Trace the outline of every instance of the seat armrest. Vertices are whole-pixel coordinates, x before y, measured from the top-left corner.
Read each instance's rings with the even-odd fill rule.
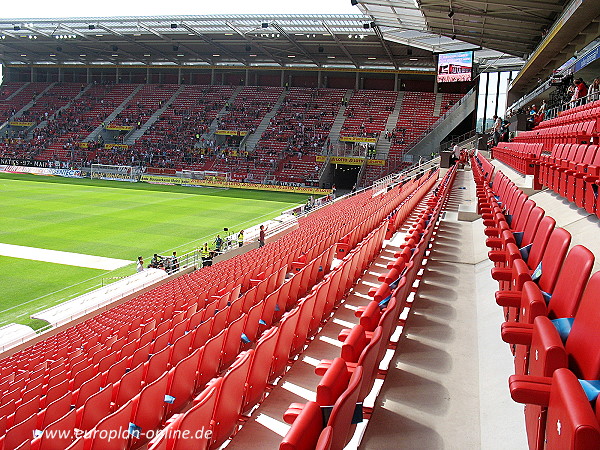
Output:
[[[520,307],[521,303],[521,299],[522,291],[497,291],[495,294],[496,303],[500,306],[505,307]]]
[[[527,375],[513,375],[509,377],[509,387],[512,399],[518,403],[538,405],[543,407],[547,407],[549,403],[551,386],[552,386],[552,377],[542,377]]]
[[[520,323],[514,322],[504,322],[501,326],[501,335],[504,342],[515,345],[530,345],[532,340],[533,332],[533,324]]]

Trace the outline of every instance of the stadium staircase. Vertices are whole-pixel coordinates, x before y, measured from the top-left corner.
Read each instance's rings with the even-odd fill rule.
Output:
[[[204,140],[209,140],[213,139],[214,135],[218,128],[218,122],[220,118],[227,114],[227,105],[232,105],[234,102],[237,96],[242,90],[243,86],[237,86],[230,97],[222,108],[218,113],[214,120],[210,124],[208,132],[202,136]],[[200,146],[200,144],[197,145]]]
[[[267,129],[269,127],[270,121],[277,113],[283,102],[288,92],[284,90],[280,95],[275,103],[271,109],[262,119],[260,123],[254,132],[247,137],[243,144],[246,150],[250,152],[253,152],[262,135]]]
[[[30,101],[24,105],[21,109],[17,111],[13,117],[13,119],[17,119],[21,118],[24,114],[28,110],[36,105],[36,102],[42,98],[45,94],[57,84],[56,82],[49,84],[38,94]],[[35,83],[30,83],[29,88],[31,89]],[[24,89],[23,93],[29,90],[29,89]]]
[[[68,109],[75,101],[82,97],[82,95],[90,89],[93,85],[88,83],[84,88],[79,91],[67,104],[62,106],[55,111],[49,118],[50,120],[57,117],[58,112],[61,112]],[[28,132],[27,139],[32,139],[34,136],[36,130],[39,130],[47,126],[49,120],[42,121]]]
[[[386,124],[385,129],[391,132],[395,127],[402,108],[402,101],[404,97],[404,92],[399,92],[398,97],[394,106],[394,110],[389,116]],[[376,159],[387,159],[392,142],[391,140],[385,139],[385,134],[383,133],[380,137],[377,143],[376,148]]]
[[[142,136],[157,120],[171,105],[184,90],[186,86],[181,85],[173,95],[165,102],[163,106],[155,111],[146,122],[142,125],[140,129],[134,129],[132,133],[128,135],[124,142],[126,145],[131,145],[135,144],[136,140]]]
[[[129,96],[106,117],[102,124],[101,124],[84,139],[83,142],[91,142],[96,140],[100,136],[104,129],[104,124],[110,124],[117,116],[117,115],[123,111],[130,101],[145,85],[138,85],[132,92]]]
[[[328,141],[332,143],[336,143],[339,141],[341,129],[344,123],[345,118],[346,106],[342,105],[340,108],[331,128],[328,137]],[[347,103],[349,101],[353,93],[353,89],[348,89],[344,95],[344,99]],[[323,148],[323,154],[328,154],[328,149],[326,144]]]

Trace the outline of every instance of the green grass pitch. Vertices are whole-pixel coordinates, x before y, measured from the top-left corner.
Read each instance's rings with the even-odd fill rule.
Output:
[[[11,244],[131,260],[132,265],[113,272],[0,256],[0,326],[10,322],[24,323],[38,328],[41,324],[29,319],[30,314],[99,286],[110,277],[134,273],[136,256],[142,255],[147,263],[153,253],[169,254],[174,250],[181,254],[194,249],[206,242],[212,243],[214,236],[226,227],[235,232],[260,223],[306,200],[307,195],[278,192],[231,189],[227,190],[76,179],[27,175],[0,174],[0,243]]]

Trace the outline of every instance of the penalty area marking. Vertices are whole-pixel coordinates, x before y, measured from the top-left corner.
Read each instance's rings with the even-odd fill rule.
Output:
[[[0,243],[0,256],[4,256],[52,263],[102,270],[114,270],[132,264],[133,261],[68,252],[38,248],[9,244]]]

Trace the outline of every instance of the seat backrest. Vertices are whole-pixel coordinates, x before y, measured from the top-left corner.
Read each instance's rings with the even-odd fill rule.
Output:
[[[594,254],[585,247],[581,245],[575,245],[569,252],[566,257],[558,278],[550,300],[548,304],[548,316],[553,319],[556,318],[573,317],[577,309],[578,305],[594,264]]]
[[[168,405],[169,412],[176,411],[187,403],[191,398],[195,388],[197,376],[197,370],[200,358],[203,350],[197,348],[193,353],[183,359],[174,367],[169,371],[169,382],[167,392],[170,396],[174,397],[173,403]]]
[[[526,245],[533,242],[538,227],[540,222],[544,215],[544,210],[538,206],[534,206],[531,210],[528,216],[527,220],[524,224],[523,230],[522,245]]]
[[[72,409],[61,418],[52,423],[46,427],[41,436],[39,448],[43,450],[63,450],[69,446],[73,441],[75,437],[76,415],[76,410]]]
[[[598,147],[597,145],[590,145],[586,148],[582,161],[582,163],[587,164],[591,164],[596,154]]]
[[[285,369],[289,357],[297,323],[299,316],[300,308],[295,308],[295,309],[287,313],[282,320],[279,327],[280,331],[277,343],[274,352],[274,357],[271,372],[271,379],[282,374]]]
[[[192,345],[194,334],[190,332],[180,337],[173,343],[170,354],[170,358],[169,365],[174,366],[190,354],[190,349]]]
[[[552,293],[559,273],[571,241],[571,234],[566,230],[562,228],[555,228],[552,232],[547,245],[541,262],[542,266],[542,274],[538,282],[540,289],[545,292]]]
[[[353,418],[358,397],[360,386],[362,382],[363,368],[358,366],[352,375],[348,387],[335,403],[328,421],[327,425],[333,428],[333,433],[331,450],[342,450],[349,441],[350,430],[353,428],[351,423]]]
[[[221,359],[226,330],[223,330],[212,338],[205,344],[203,353],[200,360],[199,365],[197,385],[198,387],[202,387],[212,378],[217,375]]]
[[[98,392],[88,398],[84,405],[80,421],[77,428],[84,430],[91,430],[100,420],[109,415],[111,411],[111,405],[112,385],[108,385]]]
[[[243,410],[244,412],[259,402],[266,388],[270,370],[272,364],[275,346],[279,335],[279,327],[273,327],[265,332],[259,340],[256,346],[246,382],[247,388]]]
[[[280,445],[278,450],[314,450],[316,446],[323,428],[323,420],[320,406],[315,402],[309,402],[304,405],[302,410],[287,433]]]
[[[600,378],[600,353],[598,350],[598,342],[600,342],[600,316],[598,308],[598,292],[600,292],[600,272],[596,272],[589,280],[580,302],[572,327],[565,346],[569,357],[569,367],[579,378],[589,380],[595,380]]]
[[[129,428],[129,423],[133,407],[132,402],[127,402],[116,411],[98,423],[94,429],[92,442],[89,450],[125,450],[128,444],[129,436],[127,432]]]
[[[600,425],[580,384],[575,375],[567,369],[561,368],[554,372],[551,388],[545,430],[545,448],[549,449],[572,450],[583,450],[600,448]]]
[[[351,374],[347,367],[346,362],[343,358],[338,357],[333,360],[331,364],[323,375],[317,387],[316,394],[316,402],[322,406],[332,406],[337,400],[341,394],[345,391],[348,386]]]
[[[60,398],[48,404],[47,405],[44,414],[40,429],[44,428],[51,423],[57,420],[66,414],[71,408],[71,398],[72,396],[70,392],[68,392]],[[109,391],[109,399],[111,394]]]
[[[178,419],[174,422],[174,427],[179,433],[171,433],[169,438],[171,450],[206,450],[210,444],[212,431],[209,425],[213,416],[216,399],[218,392],[219,386],[213,386],[205,389],[196,399],[195,405]],[[188,436],[192,438],[181,438],[181,436]]]
[[[171,351],[171,347],[166,346],[150,357],[146,365],[146,369],[144,378],[144,382],[147,384],[151,383],[160,377],[168,368]]]
[[[545,252],[547,244],[554,229],[556,222],[551,216],[545,216],[540,221],[532,241],[531,251],[527,260],[527,264],[530,268],[535,269],[541,260]]]
[[[140,364],[132,369],[123,376],[120,382],[116,386],[117,391],[113,400],[117,406],[123,405],[140,392],[142,384],[144,372],[144,364]]]
[[[25,420],[12,426],[6,433],[4,437],[4,449],[15,449],[21,445],[25,441],[30,441],[33,435],[37,420],[37,416],[33,414]]]
[[[363,378],[360,390],[359,389],[358,401],[362,402],[367,395],[371,390],[375,381],[380,361],[379,358],[380,350],[386,347],[382,337],[383,329],[380,325],[374,331],[370,341],[361,354],[358,360],[358,365],[363,367]]]
[[[168,378],[168,374],[164,373],[151,383],[146,385],[134,400],[134,414],[131,421],[136,425],[141,428],[140,437],[141,442],[147,440],[145,437],[147,432],[155,430],[161,423],[164,416],[165,408],[165,395],[167,390]]]
[[[218,447],[228,439],[235,429],[240,415],[245,393],[245,383],[253,356],[254,350],[249,350],[241,355],[225,375],[220,389],[216,401],[214,418],[215,422],[215,428],[213,434],[213,441],[212,446]]]
[[[242,344],[241,338],[243,331],[246,318],[245,315],[239,317],[228,325],[225,339],[223,349],[222,359],[220,368],[228,367],[236,358],[239,353]]]
[[[341,356],[345,361],[352,362],[357,362],[363,350],[369,342],[366,336],[365,330],[359,323],[352,328],[341,349]]]

